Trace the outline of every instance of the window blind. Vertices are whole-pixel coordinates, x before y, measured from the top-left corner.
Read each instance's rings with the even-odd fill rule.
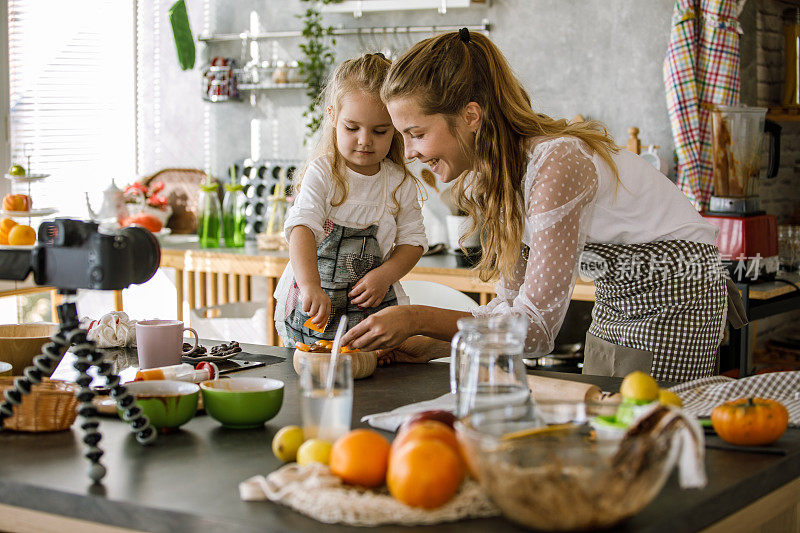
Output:
[[[27,167],[31,172],[51,174],[47,180],[30,184],[34,207],[56,207],[60,216],[86,216],[84,192],[89,192],[98,203],[102,192],[114,178],[119,187],[135,180],[135,17],[134,0],[83,0],[79,3],[60,0],[8,0],[9,42],[9,118],[11,161]],[[27,184],[14,184],[15,192],[27,192]]]

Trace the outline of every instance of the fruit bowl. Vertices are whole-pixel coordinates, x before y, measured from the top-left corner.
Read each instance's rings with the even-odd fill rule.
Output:
[[[595,416],[607,414],[608,406],[578,402],[538,402],[532,406],[509,406],[474,413],[455,423],[457,434],[467,464],[482,486],[506,517],[528,528],[564,531],[607,528],[635,514],[651,502],[660,491],[674,466],[678,450],[673,438],[675,427],[655,432],[627,433],[622,440],[598,438],[587,423]]]

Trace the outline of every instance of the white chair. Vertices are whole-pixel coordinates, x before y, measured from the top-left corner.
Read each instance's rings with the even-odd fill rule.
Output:
[[[479,306],[471,297],[458,290],[436,282],[417,280],[404,280],[400,282],[403,289],[409,297],[411,304],[433,306],[446,309],[470,312]]]

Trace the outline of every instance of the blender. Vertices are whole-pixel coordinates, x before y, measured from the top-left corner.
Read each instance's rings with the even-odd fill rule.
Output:
[[[717,243],[724,262],[728,267],[734,280],[743,281],[773,277],[779,267],[778,250],[777,221],[775,215],[769,215],[760,209],[758,190],[765,133],[769,134],[770,144],[767,178],[776,177],[780,162],[780,126],[776,123],[766,119],[767,108],[740,106],[715,106],[711,112],[712,124],[712,149],[714,193],[711,197],[709,210],[703,215],[706,220],[719,228]]]

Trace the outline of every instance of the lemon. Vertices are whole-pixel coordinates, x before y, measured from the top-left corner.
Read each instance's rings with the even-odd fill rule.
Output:
[[[296,460],[298,450],[304,441],[303,429],[299,426],[291,425],[282,428],[277,432],[272,441],[272,450],[276,458],[284,462],[291,462]]]
[[[660,389],[658,399],[661,404],[666,405],[672,405],[678,407],[682,407],[682,401],[680,397],[675,393],[665,389]]]
[[[650,376],[640,371],[635,371],[628,374],[624,379],[620,388],[620,392],[624,398],[645,402],[653,401],[659,399],[659,387],[655,380]]]
[[[329,442],[318,439],[309,439],[302,444],[297,451],[297,464],[304,465],[314,462],[318,462],[328,466],[332,446]]]

